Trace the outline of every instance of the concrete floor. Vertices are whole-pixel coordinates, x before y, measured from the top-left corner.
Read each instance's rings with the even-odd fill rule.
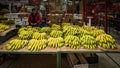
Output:
[[[57,63],[55,62],[57,62],[56,58],[56,54],[42,54],[38,55],[20,55],[20,56],[16,61],[12,60],[8,60],[4,61],[4,62],[1,66],[0,64],[0,68],[56,68],[57,67]],[[70,68],[66,58],[63,56],[62,57],[62,68]]]
[[[52,54],[42,54],[38,55],[21,55],[16,61],[10,60],[3,61],[5,62],[1,65],[0,64],[0,68],[56,68],[56,55],[54,54],[50,55]],[[97,54],[99,57],[99,63],[90,65],[89,68],[120,68],[120,67],[113,62],[110,58],[103,53],[97,53]],[[63,55],[62,58],[62,68],[70,68],[70,65],[69,65],[67,60]],[[120,58],[119,54],[111,54],[112,58],[113,56],[119,59],[117,61],[114,57],[114,59],[120,64],[120,61],[119,56]]]
[[[98,53],[96,54],[100,56],[98,57],[102,57],[106,59],[109,63],[108,65],[112,65],[113,67],[112,68],[120,68],[120,53],[105,53],[107,54],[103,53]],[[108,33],[113,36],[116,41],[116,45],[120,46],[120,30],[118,33],[115,29],[111,27],[110,26],[109,31]],[[112,67],[108,67],[110,68]],[[103,29],[103,28],[102,27],[102,29]],[[104,62],[104,61],[103,60],[103,62]]]

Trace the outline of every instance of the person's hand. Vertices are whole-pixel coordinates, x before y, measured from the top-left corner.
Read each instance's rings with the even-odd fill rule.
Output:
[[[51,21],[48,21],[47,24],[51,24]]]

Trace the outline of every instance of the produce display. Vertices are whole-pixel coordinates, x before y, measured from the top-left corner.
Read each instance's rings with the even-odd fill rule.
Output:
[[[42,33],[36,32],[34,33],[33,34],[32,39],[40,40],[43,39],[47,39],[47,34],[46,33]]]
[[[54,24],[53,23],[51,29],[54,30],[61,30],[61,29],[60,25]]]
[[[75,49],[78,48],[80,48],[80,39],[76,36],[69,35],[65,37],[65,45]]]
[[[55,38],[60,37],[62,37],[63,33],[62,31],[52,30],[50,34],[50,36]]]
[[[80,39],[83,35],[90,35],[90,32],[86,30],[85,30],[82,28],[75,28],[77,29],[77,32],[76,37],[77,35]]]
[[[99,46],[104,48],[107,49],[114,49],[116,48],[115,41],[112,36],[111,36],[107,34],[102,30],[98,29],[94,27],[86,26],[81,27],[77,25],[71,25],[68,23],[62,23],[60,27],[60,25],[53,24],[52,27],[42,27],[44,28],[37,27],[33,27],[29,26],[20,28],[18,32],[18,37],[22,40],[14,40],[9,42],[6,48],[8,50],[17,50],[24,47],[24,46],[28,45],[28,49],[31,51],[39,51],[47,47],[47,46],[55,48],[60,48],[64,46],[69,47],[75,49],[81,49],[79,48],[84,47],[86,49],[94,49],[99,47]],[[29,40],[29,44],[28,42]],[[24,43],[26,44],[23,44]]]
[[[98,36],[97,36],[96,40],[98,45],[104,48],[108,49],[112,49],[116,48],[115,41],[112,37],[113,36],[111,36],[107,34],[103,34]]]
[[[63,23],[61,24],[63,28],[65,26],[70,26],[70,23]]]
[[[31,39],[31,38],[33,34],[33,32],[31,31],[21,31],[21,33],[20,31],[18,35],[20,39],[25,40]]]
[[[41,28],[40,32],[43,33],[45,33],[50,34],[51,30],[51,28],[49,27],[44,27],[42,28]]]
[[[14,50],[18,50],[25,47],[28,43],[28,41],[27,40],[23,40],[15,39],[13,40],[12,40],[7,44],[6,49],[9,50],[13,51]]]
[[[91,35],[96,38],[98,36],[102,34],[104,34],[106,33],[102,30],[94,30],[90,32]]]
[[[39,51],[47,47],[47,40],[43,39],[39,40],[31,39],[28,44],[28,50],[33,51]]]
[[[83,35],[80,39],[80,41],[81,45],[85,47],[86,48],[91,49],[96,48],[96,42],[95,38],[89,35]]]
[[[15,21],[13,20],[2,20],[1,23],[8,25],[16,24],[15,23]]]
[[[4,24],[0,24],[0,33],[5,31],[9,29],[10,27],[9,26]]]
[[[48,46],[56,48],[60,48],[60,47],[64,46],[64,39],[61,37],[56,38],[50,37],[48,40]]]
[[[77,30],[77,29],[71,26],[64,26],[63,28],[63,32],[64,36],[72,35],[76,35],[78,31]]]
[[[34,32],[40,32],[40,29],[42,28],[37,27],[33,27],[33,28],[30,26],[26,27],[24,27],[19,29],[18,34],[19,38],[25,40],[31,39],[33,35]]]
[[[96,28],[92,26],[93,27],[89,26],[83,26],[82,28],[85,30],[90,31],[97,30],[97,28]]]

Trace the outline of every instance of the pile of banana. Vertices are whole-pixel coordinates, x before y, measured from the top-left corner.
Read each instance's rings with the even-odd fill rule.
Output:
[[[70,26],[70,23],[62,23],[61,25],[62,27],[66,26]]]
[[[102,30],[94,30],[90,32],[91,36],[95,37],[95,38],[100,35],[103,34],[104,34],[106,33]]]
[[[25,27],[20,28],[18,31],[18,35],[19,33],[20,35],[21,31],[27,31],[27,28]]]
[[[67,46],[71,48],[78,49],[82,46],[85,48],[89,49],[93,49],[97,47],[97,45],[103,47],[103,48],[112,49],[116,48],[115,41],[110,35],[106,34],[105,33],[103,30],[100,30],[94,27],[86,26],[81,27],[77,25],[70,25],[70,23],[62,23],[60,27],[60,25],[53,24],[51,28],[49,27],[42,27],[44,28],[37,27],[33,27],[29,26],[25,27],[19,29],[18,34],[19,38],[23,40],[14,40],[8,43],[7,47],[5,47],[9,50],[16,50],[24,47],[28,42],[28,49],[32,51],[38,51],[45,48],[46,46],[47,48],[47,45],[51,47],[58,48],[62,47],[63,46]],[[29,44],[28,41],[25,40],[30,40]],[[7,27],[2,28],[4,29]],[[1,27],[0,28],[1,29],[3,26]],[[50,38],[47,37],[50,36]],[[1,26],[1,23],[0,25]],[[47,39],[49,40],[46,40]],[[24,43],[26,44],[23,44]]]
[[[98,45],[106,49],[112,49],[116,48],[115,41],[112,36],[111,36],[107,34],[103,34],[98,36],[97,36],[96,40]]]
[[[97,30],[97,28],[96,28],[92,26],[93,27],[89,26],[83,26],[82,28],[90,32],[94,30]]]
[[[64,40],[65,40],[65,45],[70,47],[76,49],[80,48],[80,39],[76,36],[75,36],[70,35],[66,36]]]
[[[31,39],[34,32],[40,32],[40,29],[42,28],[36,27],[26,26],[28,27],[23,27],[19,29],[18,34],[19,38],[22,39],[28,40]]]
[[[0,33],[5,31],[9,29],[10,27],[8,25],[0,24]]]
[[[84,35],[90,35],[90,32],[86,30],[85,30],[82,28],[77,28],[77,34],[76,35],[80,38]]]
[[[18,35],[20,39],[24,40],[28,40],[32,38],[33,32],[31,31],[26,31],[22,30],[24,31],[20,31]]]
[[[12,40],[7,44],[6,49],[9,50],[13,51],[14,50],[18,50],[25,47],[28,43],[28,41],[26,40],[21,40],[15,39],[13,40]]]
[[[52,30],[50,34],[50,36],[55,38],[60,37],[62,37],[63,34],[62,31],[56,30]]]
[[[91,49],[96,48],[96,42],[95,38],[89,35],[83,35],[80,39],[80,41],[81,45],[85,47],[86,48]]]
[[[63,46],[64,46],[64,39],[61,37],[56,38],[50,37],[48,40],[48,46],[55,48],[59,48]]]
[[[39,51],[46,48],[47,46],[47,40],[45,39],[39,40],[31,39],[28,44],[28,50],[33,51]]]
[[[38,32],[40,30],[38,28],[40,27],[36,27],[28,26],[27,27],[23,27],[19,29],[18,34],[22,31],[27,31]]]
[[[51,29],[54,30],[61,30],[61,29],[60,25],[54,24],[53,23]]]
[[[32,28],[38,31],[42,30],[41,29],[40,27],[34,27]]]
[[[43,39],[47,39],[47,34],[46,33],[42,33],[36,32],[34,33],[33,34],[32,39],[40,40]]]
[[[49,27],[44,27],[42,28],[41,28],[40,32],[43,33],[45,33],[50,34],[51,30],[51,28]]]
[[[71,26],[64,26],[63,29],[64,36],[72,35],[76,35],[78,31],[77,30],[77,29]]]

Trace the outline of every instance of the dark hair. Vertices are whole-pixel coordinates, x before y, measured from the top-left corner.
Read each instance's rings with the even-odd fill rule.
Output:
[[[34,11],[36,9],[34,8],[31,10]]]

